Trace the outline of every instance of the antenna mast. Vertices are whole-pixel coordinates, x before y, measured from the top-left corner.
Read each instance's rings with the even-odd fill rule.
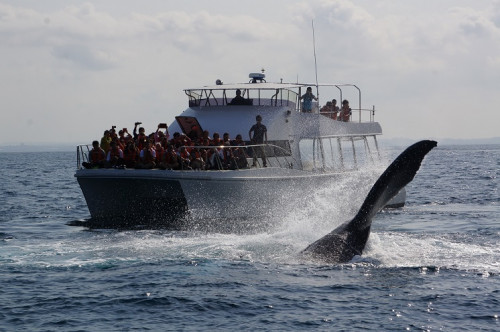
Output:
[[[313,42],[314,59],[315,63],[315,69],[316,85],[317,95],[318,101],[317,99],[318,104],[318,108],[319,106],[319,87],[318,80],[317,63],[316,54],[315,39],[314,20],[312,20],[312,24]]]

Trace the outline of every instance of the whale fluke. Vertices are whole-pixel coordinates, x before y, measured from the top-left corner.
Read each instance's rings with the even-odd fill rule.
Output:
[[[422,161],[426,154],[436,146],[437,142],[428,140],[424,140],[413,144],[400,154],[384,172],[379,178],[371,189],[356,216],[351,220],[341,225],[325,236],[310,245],[301,253],[316,260],[320,260],[329,263],[344,263],[349,261],[356,255],[361,255],[369,236],[372,219],[376,214],[380,210],[403,188],[412,181],[416,173],[420,167]]]

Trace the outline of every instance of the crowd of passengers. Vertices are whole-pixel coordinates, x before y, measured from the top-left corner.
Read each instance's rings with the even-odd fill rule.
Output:
[[[352,111],[349,105],[349,100],[342,100],[342,108],[338,108],[336,99],[331,100],[333,101],[328,101],[320,110],[320,114],[337,121],[349,122]],[[302,112],[308,113],[312,113],[313,104],[313,100],[317,101],[319,99],[313,94],[311,86],[306,88],[306,93],[299,97],[302,102]]]
[[[336,99],[331,100],[333,101],[328,101],[320,110],[320,114],[337,121],[349,122],[350,118],[352,114],[352,110],[349,106],[349,100],[342,100],[342,108],[338,108]]]
[[[181,170],[240,169],[248,166],[245,144],[240,133],[232,141],[228,133],[224,133],[222,139],[216,131],[211,138],[209,131],[204,131],[201,137],[197,137],[195,129],[190,133],[190,137],[183,133],[174,132],[172,139],[169,135],[167,125],[163,123],[158,125],[156,132],[146,135],[144,127],[137,128],[141,123],[137,122],[131,135],[125,127],[117,132],[115,125],[109,130],[105,130],[101,141],[93,141],[88,157],[88,161],[81,164],[86,168],[125,168],[148,169],[158,168],[162,169]],[[228,145],[232,148],[222,148]]]

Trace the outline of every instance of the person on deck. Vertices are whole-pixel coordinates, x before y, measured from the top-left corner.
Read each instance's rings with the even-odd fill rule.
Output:
[[[96,140],[92,142],[92,144],[93,148],[89,151],[89,155],[88,156],[89,162],[83,162],[82,165],[83,166],[88,169],[93,168],[101,168],[105,166],[106,154],[104,150],[99,146],[99,142]]]
[[[107,167],[115,167],[122,166],[123,164],[123,159],[124,155],[122,150],[120,146],[117,143],[117,139],[114,139],[110,144],[110,148],[107,154],[106,163]]]
[[[215,132],[213,134],[213,138],[210,143],[210,146],[214,146],[214,148],[209,150],[208,149],[207,155],[210,166],[213,169],[221,169],[222,167],[223,155],[220,146],[224,145],[223,141],[220,137],[219,133]]]
[[[349,108],[349,104],[348,100],[343,100],[342,104],[342,108],[340,109],[339,120],[339,121],[348,122],[350,119],[351,113],[352,111],[350,107]]]
[[[144,144],[144,148],[140,151],[139,161],[136,166],[136,168],[149,169],[151,169],[156,167],[156,153],[155,149],[151,147],[151,144],[149,140],[145,140]]]
[[[339,107],[337,105],[337,101],[336,99],[332,99],[332,113],[331,117],[333,120],[337,120],[338,113],[339,111]]]
[[[306,92],[305,94],[300,97],[300,100],[303,100],[302,107],[302,112],[311,113],[312,111],[312,103],[313,99],[317,101],[318,100],[316,96],[313,95],[311,87],[307,87]]]
[[[331,118],[332,108],[332,102],[328,101],[320,110],[320,114],[329,118]]]
[[[111,141],[112,141],[112,138],[109,130],[105,130],[102,139],[101,137],[100,145],[101,149],[103,149],[106,154],[109,150]]]
[[[256,117],[256,123],[250,128],[249,133],[250,141],[256,145],[267,144],[267,130],[266,126],[262,124],[262,118],[259,114]],[[265,155],[264,146],[258,146],[253,148],[253,167],[257,167],[257,159],[258,157],[262,158],[263,167],[267,167],[267,161]],[[253,132],[253,137],[252,135]]]
[[[245,105],[246,102],[244,97],[241,96],[241,91],[242,90],[238,89],[236,91],[236,96],[231,100],[230,105]]]
[[[147,136],[146,136],[144,127],[139,127],[139,133],[137,133],[137,126],[141,124],[141,122],[136,122],[133,131],[133,135],[135,142],[136,146],[137,146],[141,152],[144,147],[144,143],[146,139],[147,141]]]
[[[242,136],[241,134],[237,134],[235,140],[232,141],[231,157],[229,167],[231,169],[238,169],[245,168],[248,166],[247,157],[244,146],[245,146],[245,142],[242,140]]]
[[[179,158],[176,152],[171,144],[168,144],[166,150],[163,155],[162,158],[162,162],[160,165],[160,169],[175,170],[180,169]]]
[[[140,152],[135,145],[134,141],[130,140],[126,145],[124,152],[123,158],[124,160],[124,165],[128,168],[135,168],[136,166],[137,160],[138,162]]]

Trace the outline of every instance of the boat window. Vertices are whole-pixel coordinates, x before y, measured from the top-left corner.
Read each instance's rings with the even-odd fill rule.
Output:
[[[333,171],[338,170],[343,168],[342,163],[341,155],[341,151],[339,147],[339,140],[333,137],[331,138],[322,138],[322,142],[324,154],[325,164],[325,169]]]
[[[203,130],[196,117],[182,116],[177,116],[175,118],[183,132],[184,133],[189,137],[192,139],[197,139],[202,137],[203,135]]]
[[[316,139],[302,139],[299,143],[300,158],[302,165],[302,170],[315,170],[318,166],[318,153],[317,148]]]
[[[290,156],[292,155],[289,141],[287,140],[276,140],[274,141],[267,141],[269,142],[267,143],[276,147],[267,147],[266,152],[266,156],[267,155],[271,157],[279,157]],[[268,155],[267,153],[268,151],[269,153]]]
[[[350,137],[341,139],[341,147],[344,169],[352,169],[359,168],[371,165],[377,160],[379,159],[375,138],[373,137],[359,136],[361,137]]]
[[[378,148],[376,142],[375,137],[370,137],[361,136],[357,137],[325,137],[310,139],[302,139],[299,143],[300,156],[302,163],[303,170],[314,170],[321,169],[330,171],[343,170],[352,170],[371,165],[377,160],[379,160]]]

